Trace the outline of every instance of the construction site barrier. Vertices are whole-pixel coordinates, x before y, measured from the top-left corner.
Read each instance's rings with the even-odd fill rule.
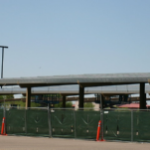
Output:
[[[26,113],[25,111],[27,110],[23,109],[19,109],[11,108],[13,109],[6,110],[6,129],[7,133],[12,134],[21,135],[25,135],[26,133]]]
[[[63,137],[83,139],[91,139],[95,140],[97,133],[97,122],[103,118],[102,124],[103,128],[102,127],[101,134],[103,131],[103,136],[105,140],[112,140],[135,141],[143,141],[150,142],[150,120],[149,122],[150,114],[150,110],[132,110],[104,109],[103,111],[90,109],[77,109],[79,110],[71,109],[59,109],[37,108],[32,108],[28,109],[22,108],[9,108],[4,111],[0,109],[0,119],[2,120],[5,111],[6,126],[6,133],[9,134],[21,135],[36,136],[59,137]]]
[[[52,136],[55,137],[66,137],[71,138],[75,137],[75,127],[74,112],[73,110],[65,109],[67,110],[63,109],[64,110],[56,109],[52,109],[50,112],[51,120]]]
[[[107,140],[119,140],[130,141],[131,139],[131,111],[129,110],[105,110],[103,113],[103,128],[104,138]]]
[[[39,110],[41,109],[29,109],[27,110],[26,111],[26,135],[37,136],[49,136],[49,132],[48,119],[48,113],[47,109]]]

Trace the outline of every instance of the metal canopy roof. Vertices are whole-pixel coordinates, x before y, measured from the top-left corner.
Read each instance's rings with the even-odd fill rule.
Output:
[[[0,85],[19,85],[23,87],[30,86],[38,86],[55,85],[80,84],[87,86],[105,85],[122,84],[142,83],[148,83],[148,82],[150,79],[150,73],[124,73],[120,74],[92,74],[74,75],[55,76],[36,77],[34,77],[28,78],[30,77],[14,78],[6,78],[0,79]]]
[[[98,93],[105,94],[132,94],[139,93],[139,84],[135,84],[133,85],[123,85],[107,86],[89,87],[85,88],[84,93],[87,94],[94,94]],[[73,95],[79,94],[79,85],[62,85],[60,86],[53,86],[39,87],[35,87],[31,89],[31,93],[34,94],[48,94],[53,93],[51,94],[57,93],[69,95]],[[12,87],[2,87],[4,88],[0,89],[0,94],[26,94],[26,88]],[[146,84],[145,87],[145,93],[150,93],[150,85]]]

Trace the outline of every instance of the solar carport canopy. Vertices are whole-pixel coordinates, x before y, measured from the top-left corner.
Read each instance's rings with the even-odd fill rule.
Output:
[[[142,83],[148,83],[150,80],[150,73],[125,73],[119,74],[119,73],[117,74],[92,74],[74,75],[55,76],[47,76],[29,77],[11,78],[6,78],[0,79],[0,85],[19,85],[23,87],[30,86],[39,86],[54,85],[58,85],[77,84],[81,84],[86,86],[105,85],[125,84]]]

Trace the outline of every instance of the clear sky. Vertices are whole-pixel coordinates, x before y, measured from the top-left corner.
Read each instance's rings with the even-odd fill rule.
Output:
[[[0,45],[6,45],[10,48],[5,50],[4,63],[4,77],[18,77],[41,76],[57,75],[80,74],[107,73],[150,72],[149,68],[150,60],[150,0],[0,0]],[[1,52],[0,54],[0,64],[1,62]]]

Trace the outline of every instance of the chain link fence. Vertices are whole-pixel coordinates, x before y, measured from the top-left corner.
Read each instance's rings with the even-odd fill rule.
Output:
[[[2,120],[3,116],[7,117],[6,118],[6,130],[7,134],[23,135],[30,136],[36,136],[57,137],[70,138],[87,139],[91,139],[95,140],[96,138],[97,129],[98,121],[102,119],[102,129],[101,133],[105,140],[138,141],[143,141],[150,142],[150,110],[133,110],[125,109],[127,110],[117,109],[104,109],[103,111],[90,109],[80,109],[76,110],[72,108],[73,109],[68,109],[60,108],[62,109],[36,108],[27,108],[29,109],[21,108],[13,108],[15,107],[7,109],[0,109],[0,119]],[[1,123],[0,126],[1,129]]]

